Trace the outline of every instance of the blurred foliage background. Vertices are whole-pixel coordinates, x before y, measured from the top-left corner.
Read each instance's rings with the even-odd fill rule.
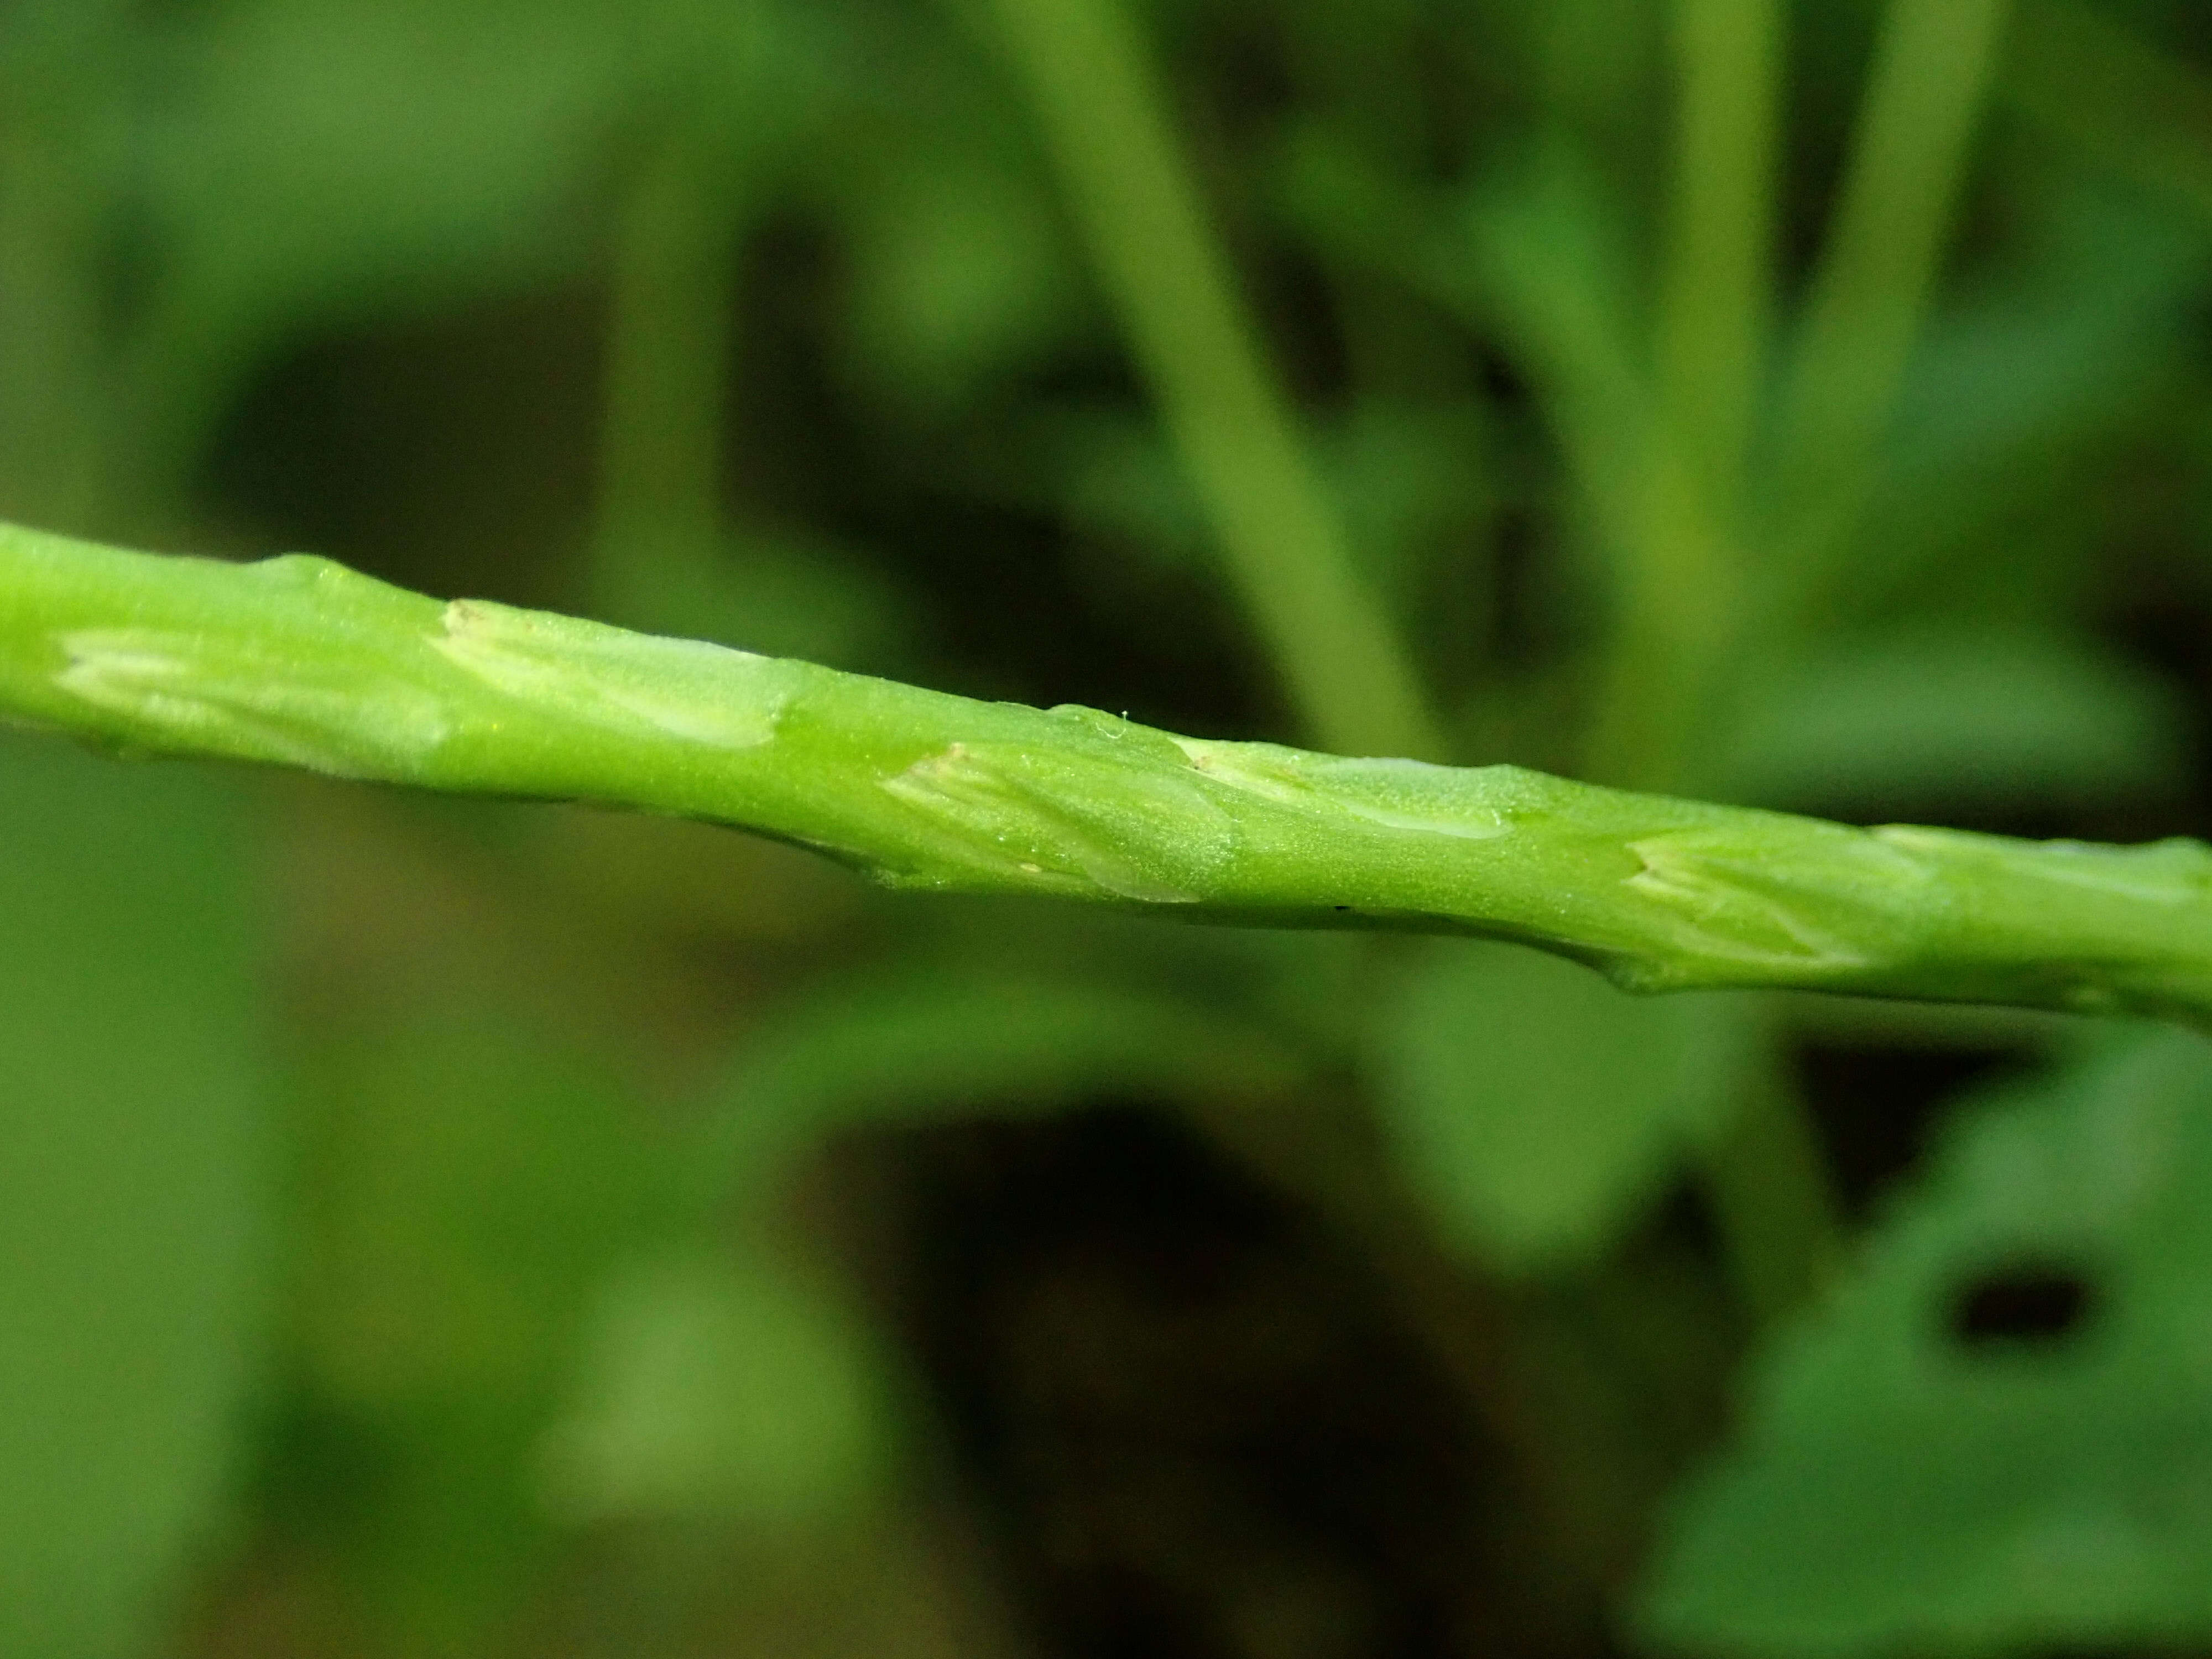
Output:
[[[2039,1016],[1755,996],[1627,1000],[1580,969],[1507,947],[1171,928],[1016,904],[885,898],[795,853],[693,825],[100,759],[7,733],[0,779],[0,1655],[1147,1656],[1164,1659],[2132,1650],[2212,1646],[2212,1062],[2201,1042]],[[1182,731],[1493,762],[1839,816],[2127,841],[2212,830],[2212,12],[2162,0],[14,0],[0,11],[0,516],[152,546],[246,556],[308,547],[416,588],[569,610],[987,696],[1085,703]]]

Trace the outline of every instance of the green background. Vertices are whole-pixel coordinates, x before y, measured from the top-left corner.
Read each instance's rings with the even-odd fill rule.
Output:
[[[1505,946],[1174,927],[1012,902],[887,896],[798,853],[702,827],[562,807],[453,802],[236,769],[115,765],[48,738],[0,732],[0,1659],[556,1654],[1376,1659],[1659,1651],[1792,1656],[2203,1648],[2212,1642],[2212,1054],[2198,1038],[2045,1016],[1733,994],[1631,1000],[1580,969]],[[1408,751],[1840,817],[2126,842],[2212,831],[2212,16],[2181,0],[21,0],[0,10],[0,517],[136,545],[246,557],[307,548],[427,592],[550,607],[990,697],[1085,704],[1194,735]]]

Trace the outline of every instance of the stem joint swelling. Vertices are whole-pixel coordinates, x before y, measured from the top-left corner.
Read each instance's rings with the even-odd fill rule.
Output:
[[[1633,990],[1771,986],[2172,1017],[2212,1025],[2212,848],[2181,840],[2136,848],[2033,842],[1924,828],[1859,830],[1802,817],[1595,788],[1504,766],[1468,769],[1176,737],[1088,710],[984,703],[793,662],[475,601],[444,605],[312,558],[245,565],[137,554],[0,526],[0,713],[137,751],[252,761],[453,792],[589,800],[707,820],[815,848],[893,886],[936,890],[1027,892],[1214,921],[1488,934],[1580,958]]]

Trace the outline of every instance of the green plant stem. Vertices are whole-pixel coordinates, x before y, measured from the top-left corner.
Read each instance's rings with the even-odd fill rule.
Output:
[[[597,801],[725,823],[818,849],[896,889],[1036,894],[1195,921],[1477,933],[1522,940],[1589,962],[1631,990],[1776,986],[2212,1020],[2212,848],[2183,840],[2127,849],[1892,826],[1875,830],[1578,785],[1506,766],[1463,769],[1179,738],[1089,710],[983,703],[814,666],[481,602],[438,603],[302,555],[250,565],[135,554],[14,527],[0,528],[0,713],[136,751],[230,758],[461,793]]]
[[[1066,181],[1070,204],[1221,546],[1233,586],[1269,649],[1304,726],[1326,745],[1355,754],[1439,756],[1443,744],[1390,618],[1353,565],[1343,524],[1303,448],[1287,395],[1270,370],[1182,154],[1142,44],[1116,0],[995,0],[1002,31]]]
[[[2009,0],[1893,0],[1886,16],[1837,211],[1818,267],[1785,395],[1778,466],[1781,522],[1797,549],[1791,561],[1802,605],[1816,603],[1870,489],[1881,442],[1938,270],[1966,172],[1971,143],[1995,68]]]

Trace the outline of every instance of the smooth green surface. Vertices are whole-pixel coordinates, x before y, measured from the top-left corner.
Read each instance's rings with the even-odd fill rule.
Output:
[[[1176,738],[1090,710],[984,704],[793,662],[474,601],[441,605],[303,556],[244,567],[115,551],[19,529],[0,533],[0,708],[124,749],[270,762],[344,776],[474,793],[591,799],[715,821],[811,846],[899,889],[1018,892],[1134,907],[1182,919],[1468,932],[1516,939],[1580,957],[1636,990],[1765,985],[2203,1018],[2212,1013],[2212,852],[2190,841],[2126,850],[1902,827],[1863,831],[1818,821],[1596,789],[1508,767],[1465,769]]]
[[[320,1471],[325,1492],[277,1490],[311,1536],[343,1543],[350,1590],[396,1646],[412,1651],[469,1651],[523,1596],[551,1540],[541,1489],[544,1439],[568,1401],[573,1352],[606,1274],[671,1225],[638,1104],[593,1056],[482,994],[447,981],[421,994],[438,1005],[382,1029],[318,1046],[297,1079],[303,1182],[318,1201],[300,1218],[291,1334],[299,1359],[284,1407],[296,1469]]]
[[[1641,1613],[1642,1631],[1660,1648],[1694,1653],[1820,1656],[1882,1652],[1990,1653],[2044,1648],[2125,1649],[2197,1641],[2212,1621],[2212,1049],[2193,1034],[2132,1036],[2052,1081],[1985,1103],[1948,1136],[1932,1166],[1876,1233],[1848,1287],[1767,1355],[1741,1439],[1685,1497],[1665,1537]],[[2074,1279],[2087,1295],[2078,1323],[2042,1336],[1960,1335],[1960,1307],[1977,1288],[2008,1277]]]
[[[584,1332],[575,1401],[547,1436],[543,1461],[546,1504],[568,1522],[704,1513],[752,1517],[781,1527],[844,1513],[883,1494],[898,1437],[892,1409],[894,1354],[851,1310],[766,1253],[691,1252],[646,1257],[612,1275],[600,1289]]]
[[[0,1659],[118,1659],[162,1627],[198,1553],[215,1547],[265,1328],[270,1156],[255,975],[258,921],[232,794],[215,776],[182,770],[136,780],[55,744],[0,733]]]

